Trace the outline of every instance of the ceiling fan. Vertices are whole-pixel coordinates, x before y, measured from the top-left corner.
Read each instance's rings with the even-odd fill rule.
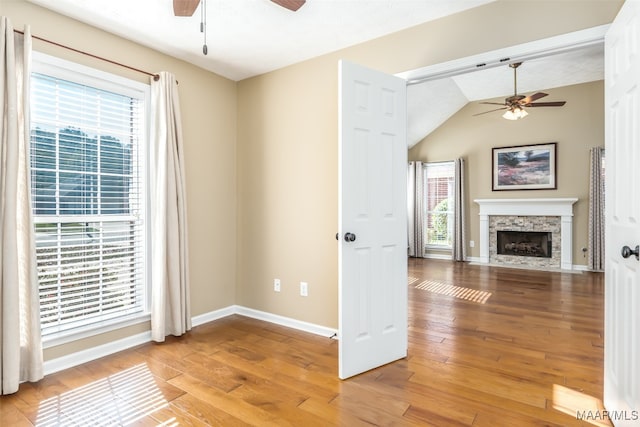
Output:
[[[200,3],[200,0],[173,0],[174,15],[183,17],[188,16],[192,16]],[[208,51],[207,43],[206,20],[206,0],[203,0],[203,4],[201,8],[201,13],[200,32],[204,34],[204,42],[202,50],[204,55],[207,55]],[[305,4],[307,0],[270,0],[274,3],[278,5],[294,12],[298,10],[301,6]]]
[[[514,95],[506,98],[504,103],[482,102],[479,104],[498,105],[503,107],[475,114],[474,116],[480,115],[496,111],[507,110],[503,115],[503,118],[510,120],[516,120],[527,116],[528,114],[524,107],[557,107],[565,105],[566,101],[546,102],[533,102],[548,95],[547,93],[538,92],[530,96],[518,95],[517,90],[517,69],[523,62],[515,62],[508,65],[514,70]]]
[[[201,0],[173,0],[173,7],[175,16],[192,16],[199,4]],[[270,0],[274,3],[280,6],[295,12],[303,5],[305,4],[306,0]]]

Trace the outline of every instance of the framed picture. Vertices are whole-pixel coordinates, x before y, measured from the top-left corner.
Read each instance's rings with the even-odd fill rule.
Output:
[[[506,190],[526,190],[557,189],[556,168],[556,142],[551,143],[493,148],[492,166],[493,172],[492,181],[493,191]]]

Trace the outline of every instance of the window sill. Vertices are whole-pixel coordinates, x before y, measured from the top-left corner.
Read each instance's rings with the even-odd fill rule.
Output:
[[[140,313],[125,318],[94,323],[81,327],[75,328],[71,330],[48,334],[47,336],[42,338],[43,349],[57,346],[109,332],[119,329],[151,321],[150,320],[150,313]]]
[[[452,246],[438,245],[426,245],[425,248],[427,250],[435,250],[446,251],[450,251],[452,250]]]

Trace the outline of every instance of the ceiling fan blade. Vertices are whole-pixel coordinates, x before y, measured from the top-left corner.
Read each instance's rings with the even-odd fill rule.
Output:
[[[564,106],[566,102],[567,101],[559,101],[557,102],[542,102],[527,104],[524,105],[527,107],[555,107]]]
[[[490,110],[475,114],[472,116],[477,116],[501,110],[504,110],[508,108],[508,107],[504,106],[506,107]]]
[[[528,104],[529,104],[534,101],[543,97],[548,96],[548,94],[540,92],[539,92],[522,99],[519,103],[523,105]]]
[[[486,102],[479,102],[479,104],[494,105],[498,105],[505,106],[506,108],[506,104],[504,103],[487,102]]]
[[[201,0],[173,0],[173,8],[175,16],[192,16],[199,4]]]
[[[296,11],[305,4],[306,0],[270,0],[274,3],[279,5],[280,6],[295,12]]]

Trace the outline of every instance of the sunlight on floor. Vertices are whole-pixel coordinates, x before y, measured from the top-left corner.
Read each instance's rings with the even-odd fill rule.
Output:
[[[558,384],[554,384],[553,389],[553,408],[556,410],[571,416],[586,423],[597,426],[611,426],[608,415],[601,400],[581,392]]]
[[[94,426],[113,425],[130,425],[155,412],[169,405],[155,383],[153,376],[145,364],[140,364],[130,368],[40,402],[37,418],[36,425],[41,426],[76,425],[90,425]],[[158,425],[173,426],[178,424],[173,418]]]
[[[441,282],[430,280],[426,280],[414,286],[415,288],[453,297],[483,304],[493,295],[489,292],[451,285]]]

